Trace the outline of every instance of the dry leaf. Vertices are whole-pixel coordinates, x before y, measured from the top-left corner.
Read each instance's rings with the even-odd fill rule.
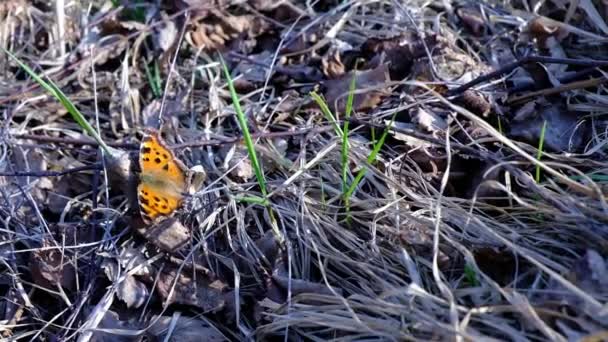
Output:
[[[209,342],[230,341],[220,331],[212,326],[206,321],[195,318],[180,316],[176,317],[175,314],[173,317],[169,316],[153,316],[150,322],[154,322],[146,333],[153,336],[159,341],[184,342],[211,341]],[[172,332],[168,335],[170,327]]]
[[[195,279],[191,270],[183,270],[178,275],[178,268],[170,265],[164,268],[158,277],[158,282],[156,288],[158,293],[167,304],[175,303],[195,306],[207,311],[213,311],[222,308],[225,304],[223,293],[226,286],[222,281],[209,279],[207,275],[203,274],[197,272]]]
[[[540,138],[543,124],[546,120],[546,129],[544,137],[544,142],[545,150],[574,152],[580,150],[587,139],[588,129],[586,125],[578,125],[579,119],[576,113],[568,111],[560,105],[551,104],[539,109],[538,115],[533,119],[528,119],[524,121],[519,121],[512,124],[509,136],[519,140],[525,141],[534,146],[538,146],[538,142]]]
[[[382,98],[389,95],[384,85],[391,80],[390,79],[386,65],[382,64],[374,69],[356,72],[356,90],[360,90],[355,93],[353,101],[353,110],[358,111],[362,111],[373,108],[382,100]],[[338,113],[344,113],[347,98],[351,82],[354,74],[350,72],[335,80],[329,80],[324,82],[325,90],[325,97],[330,108]]]
[[[165,52],[169,51],[169,50],[175,43],[177,39],[178,31],[174,22],[170,20],[166,20],[164,25],[161,29],[157,37],[158,41],[158,46]]]
[[[437,36],[433,33],[426,34],[423,41],[415,31],[408,31],[392,38],[370,38],[362,44],[361,49],[363,56],[366,60],[370,60],[369,67],[375,67],[381,64],[387,64],[389,73],[391,79],[400,80],[407,77],[411,69],[412,64],[416,59],[426,56],[426,47],[431,51],[436,46],[438,41]]]
[[[465,7],[457,9],[456,13],[460,18],[465,25],[477,36],[482,35],[485,27],[485,22],[483,17],[482,17],[481,13],[477,7]]]
[[[152,224],[138,228],[137,229],[138,233],[142,234],[147,240],[156,246],[168,252],[173,253],[178,251],[187,245],[191,240],[190,230],[183,225],[177,217],[173,216]]]
[[[134,334],[136,329],[129,322],[121,320],[118,314],[114,311],[108,310],[103,317],[101,321],[97,327],[99,329],[106,329],[107,331],[116,330],[123,330],[132,331]],[[98,330],[93,333],[91,340],[91,342],[132,342],[134,339],[132,335],[122,335],[119,333],[112,333]]]
[[[608,261],[601,255],[597,251],[589,249],[573,266],[564,277],[578,287],[588,295],[597,298],[604,296],[608,285]],[[608,310],[599,311],[595,308],[589,305],[587,300],[582,300],[577,296],[566,290],[564,286],[557,280],[552,278],[547,287],[547,294],[545,298],[548,300],[556,300],[562,303],[568,304],[573,310],[580,310],[585,312],[596,321],[604,325],[608,324]]]
[[[254,174],[252,165],[245,147],[239,144],[240,145],[234,145],[229,148],[221,151],[225,153],[225,158],[223,164],[224,170],[230,170],[231,176],[240,178],[241,180],[246,181],[252,178]]]
[[[39,285],[46,288],[54,288],[60,286],[69,289],[73,288],[76,274],[74,268],[71,263],[69,256],[65,255],[63,250],[57,245],[46,239],[43,242],[42,249],[33,252],[30,262],[30,267],[34,281]]]
[[[433,112],[425,109],[419,106],[415,111],[412,117],[412,122],[418,124],[419,127],[429,132],[435,133],[439,131],[445,131],[448,125],[446,121]]]

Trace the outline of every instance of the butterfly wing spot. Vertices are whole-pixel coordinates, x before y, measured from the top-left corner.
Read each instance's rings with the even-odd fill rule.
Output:
[[[181,198],[169,193],[163,193],[161,189],[157,189],[147,184],[143,183],[139,185],[138,197],[141,213],[145,221],[149,222],[160,216],[165,216],[170,214],[180,206]]]
[[[140,151],[140,155],[141,181],[138,188],[138,196],[142,218],[148,223],[160,216],[168,216],[180,206],[185,191],[187,186],[186,169],[167,147],[163,143],[158,134],[147,134],[142,141]]]

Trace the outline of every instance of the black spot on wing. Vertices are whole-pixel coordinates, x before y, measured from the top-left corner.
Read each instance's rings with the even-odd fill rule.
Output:
[[[160,164],[161,163],[161,159],[157,157],[154,159],[155,163]]]
[[[168,171],[169,171],[169,164],[165,164],[163,167],[163,170]]]
[[[143,147],[142,150],[143,153],[146,154],[150,153],[151,150],[150,147]]]

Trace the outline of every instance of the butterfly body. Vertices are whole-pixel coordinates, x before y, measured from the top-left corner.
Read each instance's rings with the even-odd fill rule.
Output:
[[[140,178],[140,183],[137,190],[141,216],[145,223],[150,223],[161,217],[165,217],[171,215],[181,204],[188,187],[188,179],[186,167],[178,160],[170,149],[165,145],[157,132],[148,132],[143,138],[141,144],[139,158],[139,162],[141,171]]]

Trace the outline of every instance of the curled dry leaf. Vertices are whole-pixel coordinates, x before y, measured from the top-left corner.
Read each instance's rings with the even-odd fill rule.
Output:
[[[243,34],[249,39],[256,37],[269,29],[269,24],[258,16],[248,15],[232,15],[226,12],[214,9],[204,18],[193,24],[193,29],[187,35],[187,41],[198,49],[202,49],[208,51],[218,50],[224,48],[229,42],[238,38]]]
[[[456,10],[456,13],[458,16],[471,32],[477,36],[482,35],[485,27],[485,22],[480,11],[478,7],[463,7]]]
[[[227,149],[222,150],[224,157],[223,168],[230,171],[231,176],[239,178],[244,181],[252,178],[254,174],[252,166],[245,147],[239,144],[240,145],[234,145]]]
[[[539,16],[531,19],[527,24],[524,32],[527,32],[531,38],[538,40],[540,45],[544,47],[546,41],[549,37],[553,37],[561,41],[563,39],[567,36],[569,32],[556,22],[545,17]]]
[[[341,60],[340,53],[339,49],[330,49],[321,60],[323,73],[326,76],[331,79],[335,79],[341,77],[345,72],[345,67]]]

